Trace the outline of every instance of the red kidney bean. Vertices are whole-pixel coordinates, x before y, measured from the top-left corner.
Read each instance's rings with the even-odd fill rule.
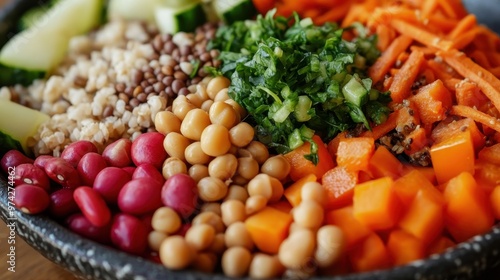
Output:
[[[132,176],[132,179],[146,178],[152,180],[158,181],[159,183],[163,185],[165,181],[164,177],[156,167],[151,164],[147,163],[145,163],[136,167],[134,172]]]
[[[44,169],[46,164],[50,159],[54,158],[53,156],[49,155],[41,155],[37,157],[36,158],[33,164],[38,167],[42,169]]]
[[[140,219],[134,216],[127,214],[123,213],[119,213],[114,217],[113,222],[111,226],[111,241],[115,246],[123,251],[134,254],[139,255],[143,254],[147,248],[147,240],[149,232],[146,229]]]
[[[164,184],[162,188],[161,195],[161,199],[164,205],[170,207],[176,211],[182,218],[186,219],[194,212],[197,207],[198,197],[197,185],[195,181],[189,175],[183,174],[175,174],[168,179]]]
[[[75,201],[85,217],[94,225],[100,227],[105,225],[109,222],[111,218],[111,214],[110,210],[103,199],[98,192],[91,188],[86,186],[82,186],[75,189],[73,195]]]
[[[130,181],[132,176],[127,172],[121,168],[115,167],[106,167],[98,173],[96,177],[93,185],[93,189],[99,193],[103,197],[105,201],[111,204],[116,204],[120,191],[126,183]]]
[[[144,226],[148,232],[153,231],[152,222],[153,213],[150,213],[145,215],[140,218]]]
[[[158,169],[162,167],[163,163],[167,157],[167,154],[163,146],[164,135],[160,133],[156,132],[147,132],[149,133],[144,133],[137,137],[133,142],[131,148],[131,153],[132,159],[135,165],[138,166],[145,163],[150,163]]]
[[[15,186],[26,184],[37,186],[43,189],[48,192],[50,188],[50,181],[44,170],[36,166],[31,163],[25,163],[17,166],[15,170],[14,181]]]
[[[103,244],[111,244],[111,222],[105,225],[100,227],[94,225],[81,213],[77,213],[70,216],[66,219],[66,224],[69,229],[78,234],[82,236]]]
[[[77,170],[83,183],[88,186],[92,186],[97,175],[100,171],[107,167],[107,163],[103,157],[97,153],[91,152],[84,155],[79,162],[77,166]]]
[[[60,157],[70,163],[73,167],[77,167],[78,163],[84,155],[91,152],[98,153],[98,149],[97,149],[96,145],[89,141],[85,140],[79,140],[81,141],[74,142],[65,147]]]
[[[129,166],[125,167],[122,167],[123,170],[127,172],[132,176],[135,171],[136,167],[134,166]]]
[[[130,214],[141,215],[153,211],[162,206],[161,195],[162,185],[158,182],[143,178],[132,180],[125,184],[119,193],[117,201],[119,209],[124,212]]]
[[[54,157],[54,158],[48,160],[45,164],[45,169],[44,167],[46,173],[50,178],[64,187],[75,188],[81,185],[81,179],[77,170],[69,163],[65,160],[61,158]]]
[[[37,214],[42,212],[48,208],[50,201],[49,194],[43,189],[37,186],[30,185],[26,184],[22,184],[15,188],[15,195],[13,201],[14,205],[20,210],[25,213],[30,214]]]
[[[19,165],[25,163],[34,163],[33,159],[30,158],[25,155],[21,152],[17,150],[11,150],[6,152],[3,156],[0,161],[0,165],[2,169],[5,173],[9,173],[9,168],[17,167]]]
[[[110,166],[121,167],[125,167],[131,165],[132,161],[131,154],[131,150],[132,142],[130,139],[122,138],[117,140],[106,147],[103,152],[102,155],[107,162]]]
[[[74,199],[73,196],[74,189],[62,188],[50,194],[50,203],[48,209],[50,216],[57,218],[63,218],[75,213],[79,211],[79,208]]]

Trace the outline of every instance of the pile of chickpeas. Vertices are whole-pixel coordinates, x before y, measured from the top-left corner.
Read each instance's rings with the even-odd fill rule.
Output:
[[[162,166],[162,174],[166,180],[180,173],[188,174],[194,181],[200,205],[188,219],[166,205],[157,209],[152,218],[152,230],[148,238],[150,250],[158,253],[162,264],[170,269],[194,269],[208,273],[221,269],[225,275],[233,277],[248,276],[261,279],[282,276],[308,276],[320,273],[328,273],[328,268],[337,262],[342,253],[344,236],[338,227],[324,224],[324,200],[326,195],[322,186],[317,182],[306,183],[301,192],[302,202],[290,212],[293,217],[288,236],[280,245],[278,254],[273,255],[259,251],[245,225],[245,220],[269,205],[282,201],[285,188],[292,183],[289,178],[290,164],[282,155],[270,155],[265,145],[254,140],[254,128],[243,120],[246,115],[245,110],[228,96],[229,80],[223,76],[203,79],[194,92],[176,97],[171,106],[155,115],[155,129],[165,135],[163,146],[169,156]],[[185,228],[184,235],[177,234]]]

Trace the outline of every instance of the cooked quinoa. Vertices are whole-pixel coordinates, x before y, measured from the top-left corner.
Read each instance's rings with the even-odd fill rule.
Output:
[[[143,132],[154,130],[153,120],[157,112],[164,110],[169,106],[176,95],[185,95],[196,90],[196,84],[206,82],[203,66],[212,66],[217,64],[217,52],[205,52],[207,40],[214,36],[216,26],[208,24],[199,28],[195,33],[179,33],[175,35],[160,35],[154,26],[149,26],[143,23],[115,20],[108,23],[92,33],[72,38],[69,44],[68,53],[64,60],[47,80],[37,80],[28,87],[18,86],[0,88],[0,98],[10,99],[48,114],[52,117],[49,122],[41,125],[33,140],[29,145],[33,148],[35,155],[48,154],[58,156],[67,144],[80,140],[88,140],[93,142],[102,150],[106,145],[119,138],[129,138],[133,140]]]

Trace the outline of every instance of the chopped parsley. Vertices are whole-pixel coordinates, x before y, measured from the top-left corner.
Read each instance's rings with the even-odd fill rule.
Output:
[[[389,95],[372,88],[372,80],[367,77],[366,70],[379,55],[375,36],[367,36],[363,27],[358,25],[349,28],[357,28],[359,36],[350,42],[342,38],[345,30],[332,23],[328,23],[322,26],[315,26],[310,18],[300,19],[296,13],[289,18],[279,16],[275,18],[275,9],[264,16],[260,15],[254,20],[240,21],[219,28],[215,38],[209,43],[208,48],[221,50],[220,58],[222,62],[221,69],[213,69],[230,79],[229,96],[246,109],[250,115],[247,121],[255,126],[258,139],[269,147],[280,153],[286,153],[300,146],[306,141],[311,143],[311,154],[305,157],[317,164],[317,146],[312,140],[312,135],[317,134],[327,143],[340,132],[361,124],[370,130],[370,124],[379,124],[385,121],[390,111],[387,105],[390,100]]]

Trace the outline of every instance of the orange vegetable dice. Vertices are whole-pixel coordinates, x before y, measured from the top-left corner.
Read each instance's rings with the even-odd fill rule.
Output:
[[[350,250],[348,254],[354,271],[358,272],[362,272],[380,269],[388,268],[391,264],[390,256],[388,251],[386,247],[380,237],[376,234],[372,233],[362,242],[351,250]]]
[[[446,185],[443,193],[446,204],[444,215],[445,215],[445,224],[447,229],[455,240],[457,242],[465,241],[475,235],[487,232],[494,225],[494,218],[493,211],[484,190],[478,187],[471,173],[463,172],[449,181]]]
[[[284,190],[284,195],[291,205],[295,207],[295,206],[299,205],[302,200],[301,197],[301,192],[304,185],[309,182],[316,182],[317,178],[315,174],[308,174],[297,181],[295,182]]]
[[[280,201],[272,203],[273,204],[268,204],[268,206],[280,211],[287,213],[291,213],[290,212],[293,208],[293,207],[288,201],[284,200],[280,200]]]
[[[395,265],[403,265],[416,260],[421,259],[425,257],[425,246],[422,241],[410,234],[402,230],[393,230],[389,235],[387,243],[387,247],[388,251],[392,258]]]
[[[394,181],[394,190],[398,196],[404,207],[404,208],[408,208],[412,202],[419,190],[424,189],[436,189],[423,173],[416,169],[414,169]],[[437,190],[434,191],[438,192]]]
[[[474,177],[477,183],[481,188],[485,190],[487,194],[490,194],[496,186],[500,185],[500,165],[490,163],[490,162],[479,159],[475,163],[475,168]]]
[[[330,211],[325,214],[325,222],[328,224],[339,226],[344,234],[346,244],[346,248],[348,249],[355,245],[371,234],[372,232],[367,226],[363,224],[354,217],[353,212],[353,206],[348,206],[346,207]]]
[[[290,177],[293,181],[297,181],[301,178],[310,174],[315,174],[317,178],[321,178],[323,174],[335,166],[333,159],[329,153],[327,147],[318,135],[313,136],[313,141],[317,144],[318,148],[317,154],[318,154],[319,161],[317,165],[315,165],[309,160],[303,156],[307,155],[311,153],[310,149],[311,143],[307,142],[301,146],[294,150],[284,155],[284,156],[289,162],[291,166],[290,173]]]
[[[394,190],[393,185],[394,181],[389,177],[385,177],[359,184],[354,189],[353,205],[354,213],[354,217],[361,222],[373,230],[382,230],[391,228],[397,223],[400,216],[401,204]]]
[[[432,184],[436,184],[437,182],[434,169],[431,167],[427,167],[408,165],[404,165],[404,174],[406,174],[411,171],[413,170],[417,170],[428,179],[428,181],[432,183]]]
[[[491,193],[490,196],[490,200],[495,218],[499,220],[500,220],[500,185],[496,187],[495,187]]]
[[[487,161],[493,164],[500,165],[500,143],[497,143],[497,144],[481,149],[478,154],[478,158],[482,160]]]
[[[403,229],[407,232],[418,238],[423,244],[428,245],[442,233],[444,226],[444,199],[442,195],[438,190],[433,188],[434,189],[420,189],[405,214],[399,222],[399,227]]]
[[[463,172],[468,172],[472,174],[474,173],[475,154],[471,136],[469,131],[467,131],[453,135],[446,139],[431,146],[430,153],[431,159],[436,175],[438,183],[446,183],[447,181]]]
[[[245,220],[245,225],[253,241],[258,249],[266,253],[273,254],[277,253],[281,244],[288,234],[289,227],[293,220],[292,216],[288,213],[269,207],[265,207],[264,209],[251,216]]]
[[[444,252],[447,249],[456,245],[451,239],[445,236],[440,236],[429,245],[427,253],[428,255],[437,254]]]
[[[325,173],[322,178],[322,187],[326,190],[327,196],[325,207],[327,209],[336,209],[352,204],[353,191],[358,181],[358,171],[350,171],[342,166],[338,166],[330,170]]]
[[[469,118],[465,118],[457,120],[440,122],[431,132],[431,139],[436,143],[441,142],[449,138],[453,135],[461,133],[465,130],[467,130],[470,132],[475,151],[479,151],[484,146],[485,142],[485,136],[479,129],[475,121]]]
[[[403,165],[387,148],[383,146],[379,146],[374,153],[369,162],[369,169],[371,173],[375,178],[379,178],[383,177],[388,176],[394,179],[398,178],[403,172]]]
[[[349,138],[341,139],[338,146],[337,154],[336,158],[338,166],[342,166],[351,171],[356,171],[367,170],[369,161],[371,157],[375,150],[375,145],[373,137],[357,137],[355,138]]]
[[[424,126],[427,126],[446,118],[446,111],[451,108],[452,102],[451,94],[442,81],[438,79],[432,83],[425,86],[421,87],[415,95],[410,98],[411,101],[415,103],[420,119]]]

